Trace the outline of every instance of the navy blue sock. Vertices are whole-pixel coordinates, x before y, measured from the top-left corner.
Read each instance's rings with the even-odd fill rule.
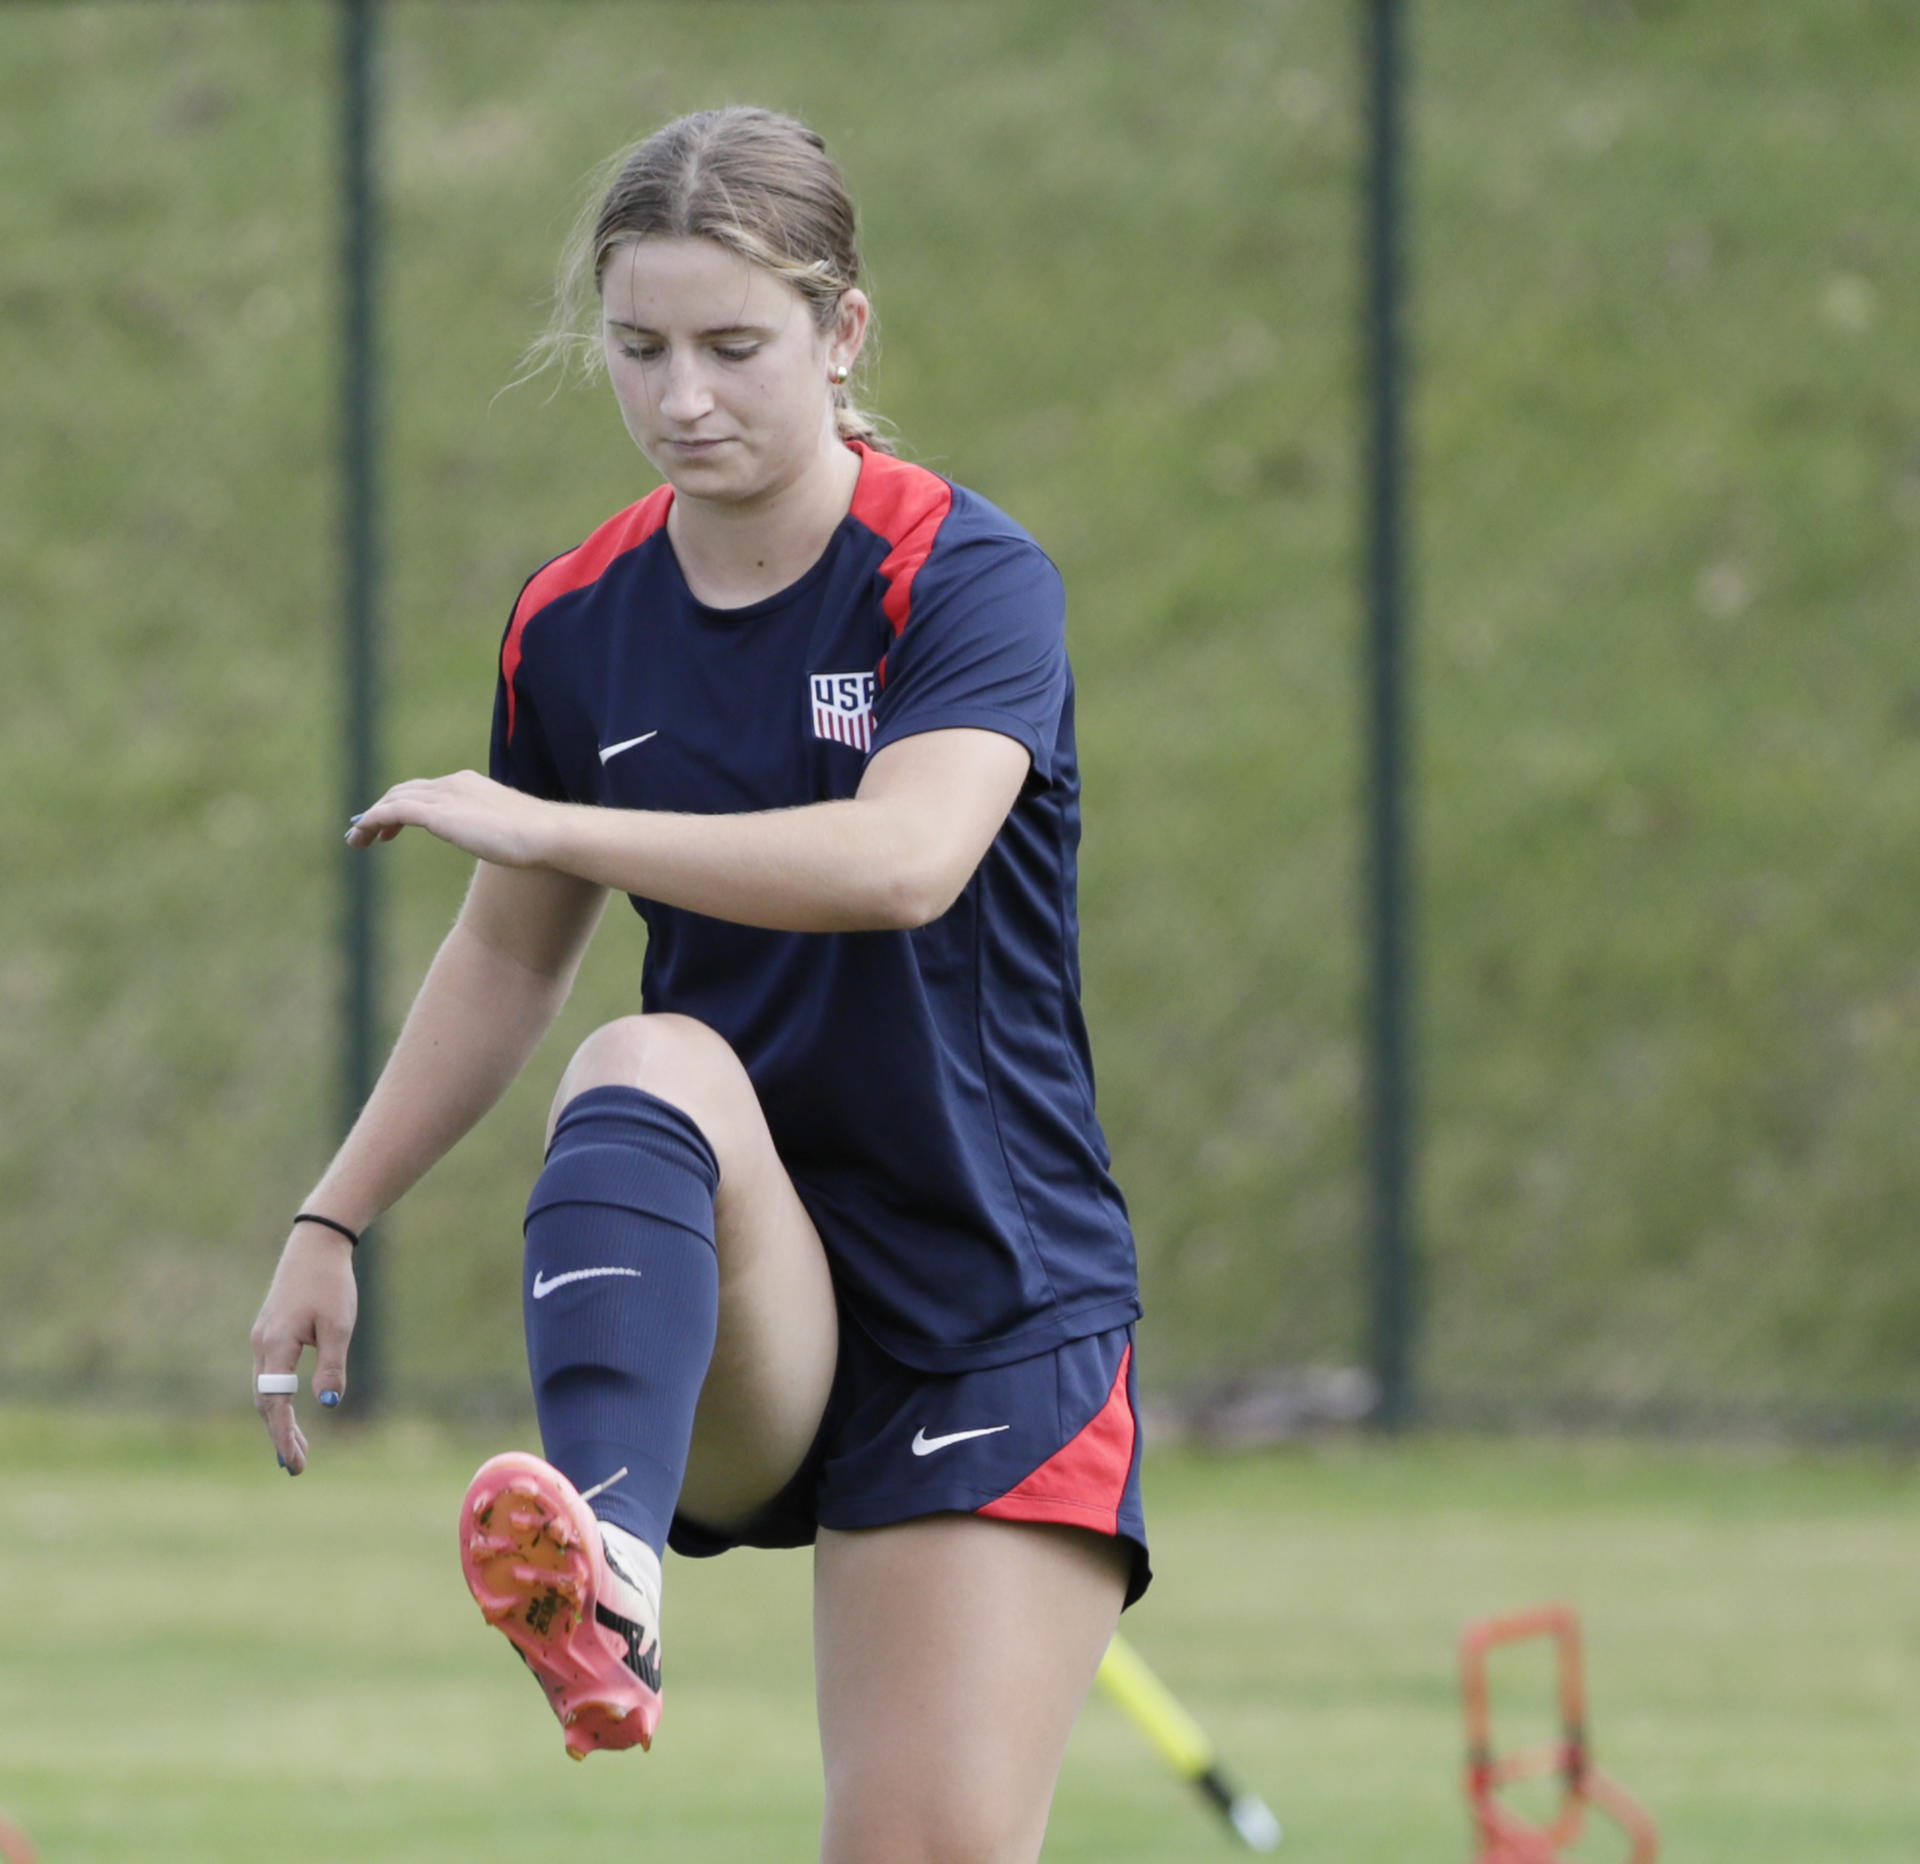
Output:
[[[524,1310],[530,1367],[545,1456],[583,1493],[625,1468],[628,1473],[589,1503],[595,1512],[662,1552],[684,1475],[695,1408],[712,1354],[719,1311],[713,1209],[720,1169],[697,1123],[681,1110],[639,1089],[609,1085],[584,1091],[564,1108],[527,1208]]]

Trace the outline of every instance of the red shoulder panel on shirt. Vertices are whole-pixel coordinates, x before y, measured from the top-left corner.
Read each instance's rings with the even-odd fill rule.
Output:
[[[1020,1521],[1061,1523],[1085,1527],[1110,1535],[1118,1532],[1118,1515],[1132,1461],[1137,1426],[1127,1390],[1131,1348],[1128,1344],[1108,1396],[1097,1414],[1064,1446],[1011,1490],[974,1511],[984,1516]]]
[[[597,581],[615,559],[644,543],[666,523],[673,497],[672,485],[662,485],[637,503],[604,522],[579,546],[548,563],[528,582],[517,603],[501,650],[501,673],[507,697],[507,736],[511,741],[515,708],[514,680],[521,657],[522,632],[532,617],[562,596]]]
[[[952,505],[953,487],[929,470],[853,442],[863,462],[850,513],[892,546],[879,569],[888,586],[881,605],[897,637],[905,628],[910,615],[913,578],[931,553],[937,534]]]

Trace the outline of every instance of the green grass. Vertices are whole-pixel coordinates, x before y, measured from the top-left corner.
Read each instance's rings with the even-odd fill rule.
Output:
[[[1906,0],[1483,0],[1414,8],[1421,986],[1426,1378],[1442,1396],[1660,1406],[1918,1406],[1920,975],[1913,958],[1920,718],[1910,615],[1920,567],[1920,252],[1910,186],[1920,155],[1920,25]],[[845,159],[861,199],[884,344],[874,395],[914,452],[1002,500],[1054,551],[1069,580],[1087,791],[1084,959],[1105,1119],[1142,1236],[1148,1381],[1360,1354],[1353,414],[1355,8],[1345,0],[966,0],[966,4],[395,4],[387,7],[389,754],[396,775],[483,756],[494,642],[522,577],[647,483],[603,396],[504,395],[582,173],[609,148],[681,107],[745,96],[807,113]],[[0,1382],[17,1391],[137,1390],[205,1404],[235,1375],[266,1264],[333,1127],[334,754],[332,9],[149,1],[0,8],[0,622],[9,645],[0,695]],[[397,1375],[412,1396],[515,1401],[515,1228],[543,1103],[570,1041],[634,1000],[638,937],[616,912],[563,1025],[509,1103],[395,1218],[388,1278]],[[386,850],[396,1013],[459,898],[461,863],[421,845]]]
[[[326,1419],[310,1475],[290,1483],[250,1428],[0,1412],[9,1533],[0,1549],[0,1594],[11,1602],[0,1675],[0,1802],[36,1834],[47,1864],[251,1864],[470,1864],[576,1838],[681,1861],[811,1857],[819,1805],[804,1553],[669,1563],[670,1709],[653,1756],[568,1762],[539,1695],[474,1611],[458,1578],[450,1525],[471,1466],[497,1443],[408,1428],[361,1435]],[[1469,1617],[1557,1597],[1582,1610],[1599,1760],[1657,1813],[1672,1857],[1693,1864],[1908,1864],[1920,1817],[1920,1483],[1912,1465],[1860,1457],[1706,1454],[1591,1444],[1437,1442],[1398,1449],[1345,1445],[1225,1461],[1159,1454],[1146,1472],[1158,1578],[1127,1633],[1215,1738],[1227,1763],[1282,1814],[1298,1864],[1429,1864],[1468,1856],[1458,1784],[1461,1737],[1453,1643]],[[1182,1860],[1234,1854],[1110,1704],[1096,1695],[1071,1746],[1046,1855],[1052,1860]],[[1547,1726],[1545,1668],[1517,1660],[1498,1671],[1505,1738],[1519,1744]]]

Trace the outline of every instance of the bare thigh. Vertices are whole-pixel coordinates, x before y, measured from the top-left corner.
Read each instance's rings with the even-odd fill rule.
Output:
[[[640,1088],[686,1112],[704,1132],[720,1165],[715,1218],[721,1302],[715,1350],[696,1414],[682,1507],[700,1522],[723,1529],[743,1521],[778,1492],[796,1472],[815,1439],[833,1377],[838,1348],[837,1315],[824,1248],[776,1151],[752,1083],[731,1047],[706,1024],[673,1014],[627,1017],[593,1032],[575,1053],[556,1094],[548,1131],[568,1100],[594,1086],[622,1085]]]
[[[815,1625],[817,1688],[826,1785],[822,1864],[1031,1864],[1038,1856],[1067,1739],[1117,1623],[1126,1586],[1127,1554],[1119,1544],[1084,1530],[945,1513],[858,1533],[821,1529],[816,1548]]]

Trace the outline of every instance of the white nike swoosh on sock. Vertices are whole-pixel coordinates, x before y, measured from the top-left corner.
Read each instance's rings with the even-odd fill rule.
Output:
[[[560,1286],[583,1279],[602,1276],[624,1276],[641,1277],[642,1271],[633,1268],[610,1266],[568,1271],[549,1278],[537,1271],[531,1292],[535,1300],[541,1299]]]
[[[603,765],[618,754],[646,742],[658,734],[657,729],[621,742],[601,748],[598,754]]]
[[[916,1433],[911,1445],[912,1452],[917,1456],[925,1456],[958,1442],[1004,1431],[1012,1428],[1009,1424],[965,1430],[927,1439],[923,1426]]]

